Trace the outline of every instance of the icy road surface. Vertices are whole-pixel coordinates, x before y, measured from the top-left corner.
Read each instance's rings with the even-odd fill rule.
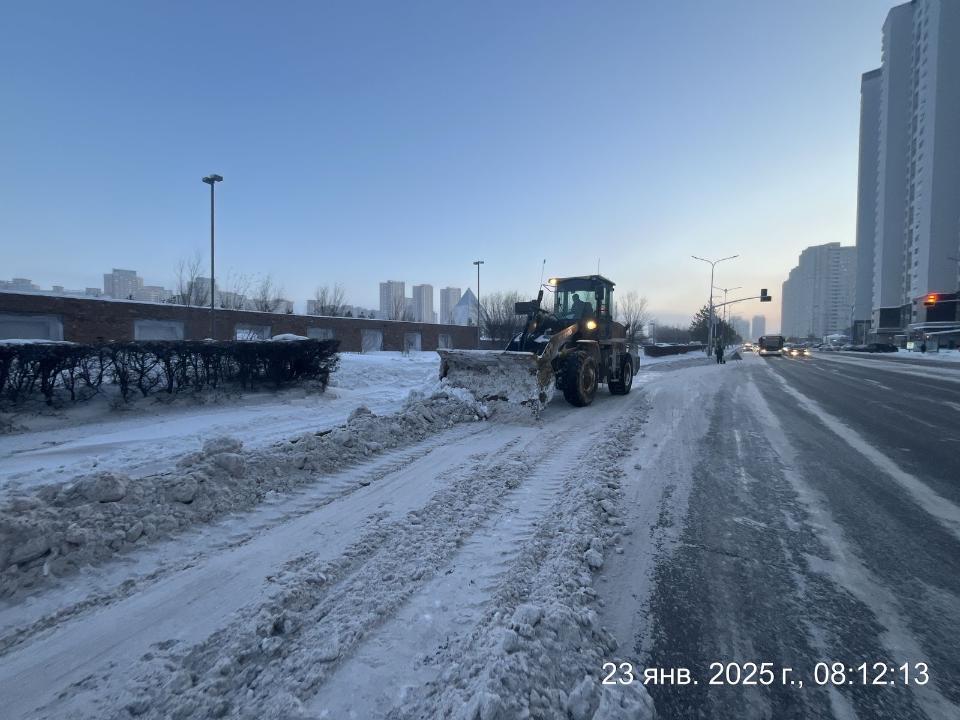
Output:
[[[0,608],[0,688],[4,717],[45,718],[513,718],[635,719],[651,717],[654,702],[660,718],[954,718],[960,716],[960,489],[959,374],[918,376],[922,368],[829,359],[764,361],[749,354],[743,361],[664,363],[641,373],[629,397],[611,397],[602,389],[592,407],[578,410],[554,399],[538,425],[494,419],[440,424],[414,443],[401,443],[242,512],[143,546],[98,566],[45,586]],[[843,682],[818,688],[812,677],[817,662],[857,665],[875,663],[925,665],[927,684],[904,686],[901,674],[886,675],[895,685],[864,685],[852,669]],[[629,661],[636,667],[688,668],[699,685],[651,687],[600,684],[604,660]],[[710,686],[710,663],[773,663],[779,678],[773,685]],[[260,446],[253,426],[242,436],[254,460]],[[778,682],[783,666],[805,685]]]

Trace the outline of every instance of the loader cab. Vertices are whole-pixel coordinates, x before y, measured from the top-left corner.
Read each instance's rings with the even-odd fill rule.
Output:
[[[598,275],[551,279],[550,284],[555,287],[554,315],[560,320],[577,320],[593,318],[599,321],[611,319],[614,282]]]

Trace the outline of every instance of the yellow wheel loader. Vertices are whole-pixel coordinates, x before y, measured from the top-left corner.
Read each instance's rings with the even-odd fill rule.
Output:
[[[612,318],[614,282],[599,275],[550,279],[549,288],[553,294],[553,309],[543,309],[543,288],[535,300],[515,303],[515,313],[526,317],[524,328],[503,351],[440,349],[440,378],[452,385],[470,390],[479,400],[499,400],[531,406],[538,413],[550,399],[554,387],[563,392],[565,399],[574,406],[586,406],[592,402],[599,383],[605,383],[612,394],[624,395],[630,392],[638,364],[637,348],[628,344],[626,337],[627,328]]]

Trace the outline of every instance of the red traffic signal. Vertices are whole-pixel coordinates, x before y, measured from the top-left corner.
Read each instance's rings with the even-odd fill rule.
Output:
[[[923,303],[925,307],[934,307],[938,300],[938,295],[935,293],[928,293],[924,298],[924,303]]]

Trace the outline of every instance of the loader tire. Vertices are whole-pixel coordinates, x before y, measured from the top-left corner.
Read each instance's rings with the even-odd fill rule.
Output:
[[[621,369],[621,379],[617,381],[612,381],[607,384],[612,395],[625,395],[629,393],[632,387],[633,375],[632,359],[628,356],[624,358]]]
[[[565,399],[572,405],[579,407],[589,406],[595,395],[597,387],[597,368],[594,359],[587,352],[577,351],[567,356],[563,369],[563,391]]]

